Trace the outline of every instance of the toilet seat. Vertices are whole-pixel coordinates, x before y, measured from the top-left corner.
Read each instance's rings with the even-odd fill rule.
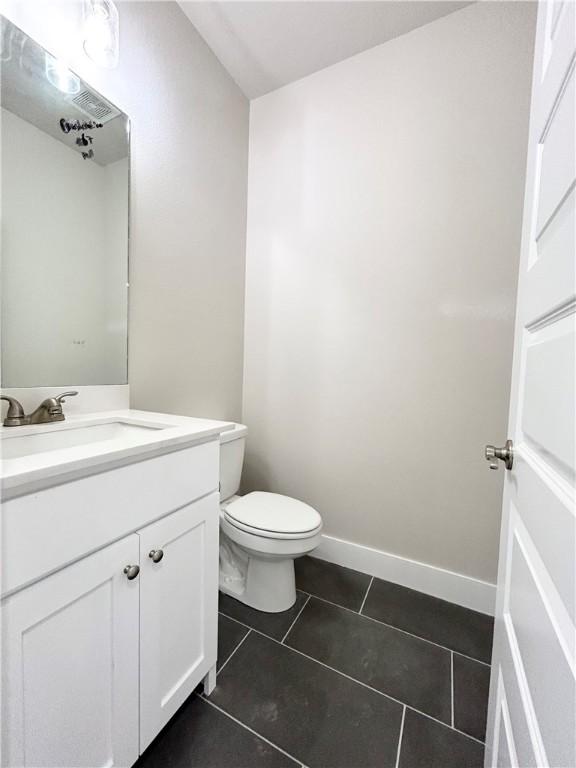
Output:
[[[280,494],[261,492],[252,492],[233,501],[223,507],[223,514],[228,523],[238,529],[250,534],[267,538],[282,539],[297,539],[308,538],[317,534],[322,529],[322,521],[318,512],[313,508],[302,502]]]

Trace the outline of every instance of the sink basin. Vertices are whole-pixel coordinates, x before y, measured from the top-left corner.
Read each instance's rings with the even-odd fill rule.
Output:
[[[1,450],[3,460],[15,459],[37,454],[111,440],[142,436],[164,429],[166,425],[146,425],[122,421],[116,421],[107,423],[88,425],[72,425],[53,431],[40,431],[26,434],[4,435]]]

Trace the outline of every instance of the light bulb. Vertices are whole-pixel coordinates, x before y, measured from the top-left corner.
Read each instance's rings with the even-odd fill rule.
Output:
[[[97,64],[104,67],[113,68],[117,66],[119,55],[119,29],[118,12],[112,0],[85,0],[84,9],[84,49],[89,58]]]
[[[78,93],[80,89],[80,78],[71,72],[63,62],[47,53],[45,55],[45,71],[48,81],[55,87],[63,93],[72,95]]]

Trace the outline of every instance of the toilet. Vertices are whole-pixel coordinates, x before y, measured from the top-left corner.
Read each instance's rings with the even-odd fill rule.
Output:
[[[321,542],[322,518],[314,508],[298,500],[279,494],[255,491],[242,496],[235,495],[239,488],[248,427],[238,424],[220,435],[220,561],[219,590],[258,610],[273,613],[289,609],[296,602],[294,559],[312,552]]]

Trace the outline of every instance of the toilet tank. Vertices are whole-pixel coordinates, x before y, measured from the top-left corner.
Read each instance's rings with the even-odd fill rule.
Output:
[[[221,502],[234,495],[239,489],[244,456],[247,427],[240,424],[235,424],[233,429],[221,433],[220,438],[220,490]]]

